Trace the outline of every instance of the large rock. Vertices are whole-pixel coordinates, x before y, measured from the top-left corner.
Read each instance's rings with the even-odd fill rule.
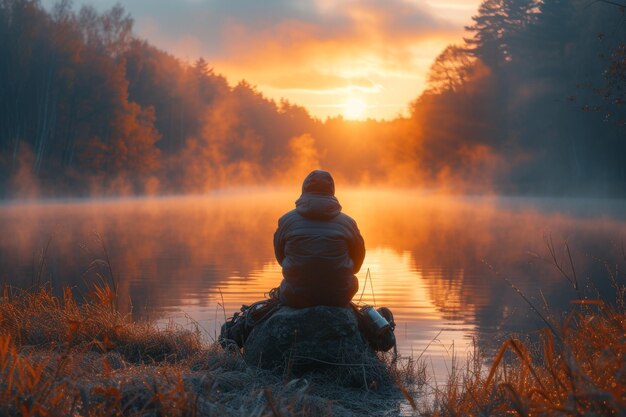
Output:
[[[351,308],[318,306],[310,308],[296,309],[283,307],[253,329],[244,346],[244,357],[247,363],[267,369],[280,369],[296,375],[313,370],[339,370],[343,373],[353,375],[362,382],[373,379],[368,376],[373,372],[380,375],[382,365],[359,332],[357,318]]]

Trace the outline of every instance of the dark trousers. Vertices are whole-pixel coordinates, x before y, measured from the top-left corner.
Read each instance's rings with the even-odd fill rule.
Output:
[[[281,284],[278,293],[278,298],[282,304],[294,308],[303,308],[321,305],[329,306],[348,307],[352,298],[357,293],[359,286],[358,280],[354,275],[346,288],[340,288],[336,289],[328,288],[323,288],[312,290],[303,289],[293,290],[292,286],[288,284],[287,285]]]

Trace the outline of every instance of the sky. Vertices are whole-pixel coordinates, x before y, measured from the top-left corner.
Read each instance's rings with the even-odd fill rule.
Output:
[[[136,35],[190,63],[201,57],[205,58],[217,73],[224,75],[232,86],[244,79],[265,95],[278,101],[283,98],[307,108],[311,115],[323,119],[329,116],[341,115],[349,119],[390,119],[406,114],[409,103],[423,91],[429,65],[447,44],[462,42],[463,26],[469,24],[479,5],[478,0],[150,0],[75,0],[76,6],[90,4],[102,11],[120,2],[134,18]],[[44,0],[43,4],[49,7],[55,0]]]

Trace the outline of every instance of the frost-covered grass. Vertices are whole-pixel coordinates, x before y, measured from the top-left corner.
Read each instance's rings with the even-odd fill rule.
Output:
[[[205,343],[197,332],[173,326],[158,328],[149,322],[135,322],[115,309],[115,294],[108,286],[95,287],[84,302],[78,302],[68,289],[58,298],[45,288],[29,292],[6,287],[0,301],[0,415],[117,416],[169,415],[264,416],[355,416],[412,414],[431,416],[606,416],[626,414],[626,317],[623,300],[624,288],[618,289],[618,302],[610,305],[600,300],[575,301],[566,319],[544,330],[539,344],[512,338],[487,362],[477,348],[462,369],[453,369],[445,386],[429,388],[424,364],[405,357],[393,364],[391,354],[379,357],[387,364],[386,382],[355,387],[347,386],[328,372],[295,376],[282,371],[272,372],[247,365],[238,352],[225,352],[218,345]]]
[[[465,369],[455,369],[444,388],[436,390],[434,404],[430,404],[424,415],[434,416],[626,416],[626,316],[622,301],[618,301],[617,306],[610,306],[599,300],[574,301],[573,309],[564,321],[544,330],[539,344],[512,338],[503,344],[488,366],[484,366],[485,360],[477,350],[472,353]]]
[[[350,387],[341,384],[328,373],[296,376],[259,369],[246,364],[239,353],[225,352],[217,345],[204,343],[197,332],[172,326],[163,329],[146,322],[136,322],[115,310],[115,293],[108,286],[97,286],[82,303],[77,301],[69,289],[60,297],[56,297],[46,288],[30,291],[17,290],[6,287],[0,301],[0,415],[116,416],[159,415],[176,416],[191,415],[248,416],[331,416],[397,415],[403,407],[411,410],[418,398],[425,379],[424,367],[409,359],[401,359],[392,365],[390,355],[381,357],[388,365],[388,383],[361,387]]]

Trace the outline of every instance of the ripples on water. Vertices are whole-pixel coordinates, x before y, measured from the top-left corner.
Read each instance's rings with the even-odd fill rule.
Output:
[[[550,263],[546,242],[552,239],[558,258],[569,275],[570,271],[563,242],[569,241],[577,276],[588,295],[612,300],[614,293],[602,259],[610,261],[612,269],[623,260],[623,240],[626,235],[626,206],[623,201],[603,200],[499,198],[424,196],[414,192],[352,191],[337,195],[346,212],[356,220],[366,241],[367,255],[359,277],[362,287],[355,299],[392,308],[398,325],[396,332],[400,351],[418,356],[426,349],[437,379],[444,380],[453,352],[463,358],[474,337],[480,347],[490,350],[513,333],[541,328],[542,323],[501,277],[505,276],[520,287],[535,305],[543,309],[544,299],[551,312],[563,311],[577,294]],[[196,321],[208,339],[214,338],[225,315],[230,315],[242,305],[259,299],[282,279],[279,267],[273,257],[272,238],[279,215],[292,208],[296,193],[247,191],[216,194],[200,197],[7,204],[0,206],[0,282],[27,287],[38,281],[51,280],[57,290],[64,285],[73,285],[83,289],[94,279],[94,271],[84,274],[91,260],[103,257],[103,249],[94,238],[94,232],[101,235],[109,253],[114,274],[119,281],[122,308],[138,317],[149,317],[185,323]],[[50,238],[45,267],[39,278],[39,259]],[[372,278],[362,290],[368,268]]]

